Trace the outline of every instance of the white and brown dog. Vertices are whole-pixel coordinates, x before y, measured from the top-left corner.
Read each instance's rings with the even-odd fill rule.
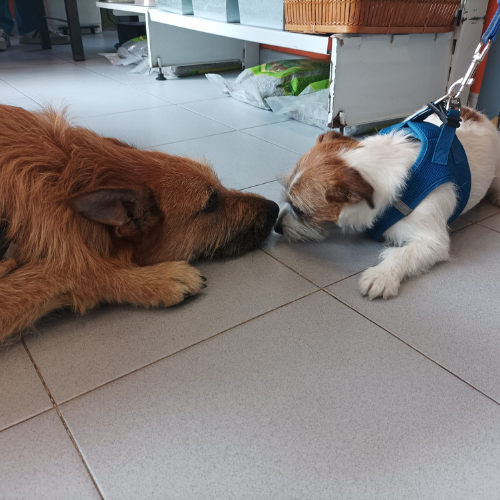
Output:
[[[407,177],[421,150],[421,143],[401,132],[371,136],[360,141],[330,131],[319,137],[315,146],[301,158],[285,182],[288,205],[282,212],[275,230],[290,240],[322,240],[328,233],[328,223],[334,223],[346,231],[363,232],[369,230],[387,209],[397,201],[406,184]],[[379,297],[388,298],[397,295],[402,281],[406,278],[416,276],[437,263],[448,259],[450,244],[448,221],[457,207],[456,185],[449,182],[438,186],[409,214],[383,233],[384,241],[394,244],[381,252],[382,263],[363,272],[359,283],[362,293],[372,299]],[[470,210],[487,194],[492,203],[500,205],[500,136],[491,122],[483,115],[469,108],[461,110],[462,125],[456,133],[466,152],[471,172],[471,193],[463,212]],[[437,116],[433,115],[425,121],[441,125]]]

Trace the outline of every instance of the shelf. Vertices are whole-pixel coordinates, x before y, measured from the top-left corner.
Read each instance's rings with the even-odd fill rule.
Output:
[[[244,25],[237,23],[228,23],[201,18],[190,15],[179,15],[154,8],[149,10],[150,21],[192,30],[246,41],[311,52],[319,54],[329,54],[329,49],[330,37],[328,36],[303,34]],[[99,1],[98,6],[106,5]]]
[[[142,14],[146,14],[149,9],[153,9],[153,7],[144,6],[136,5],[132,3],[103,2],[96,2],[96,6],[100,8],[119,11],[126,12],[132,12]]]

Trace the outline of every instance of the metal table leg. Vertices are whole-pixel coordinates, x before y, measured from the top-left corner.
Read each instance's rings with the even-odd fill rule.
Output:
[[[42,49],[52,49],[48,27],[47,20],[45,16],[45,9],[43,0],[34,0],[34,7],[37,18],[38,24],[38,30],[40,34],[42,45]]]
[[[73,56],[73,61],[84,61],[85,57],[80,26],[77,3],[77,0],[64,0],[70,38]]]

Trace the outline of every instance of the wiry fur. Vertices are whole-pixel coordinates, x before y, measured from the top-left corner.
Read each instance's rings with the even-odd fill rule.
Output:
[[[420,151],[420,143],[401,133],[371,136],[361,141],[340,139],[334,132],[320,137],[317,143],[299,162],[288,178],[296,182],[285,181],[290,206],[281,213],[277,227],[288,239],[321,239],[326,235],[325,222],[333,222],[346,231],[362,232],[373,226],[377,218],[400,196],[409,171]],[[440,186],[424,199],[412,213],[383,233],[384,240],[395,245],[383,250],[380,264],[365,271],[360,280],[361,292],[372,299],[379,297],[389,298],[398,294],[400,283],[406,278],[416,276],[439,262],[448,259],[450,243],[447,222],[455,210],[457,201],[454,184],[448,183]],[[485,116],[470,108],[462,108],[463,123],[456,132],[466,151],[471,171],[472,185],[469,201],[463,211],[468,211],[487,194],[492,202],[500,206],[500,136]],[[440,125],[439,119],[434,114],[427,121]],[[296,207],[301,214],[297,215],[291,207]]]
[[[60,307],[69,306],[82,313],[100,302],[127,303],[143,306],[174,305],[203,288],[203,276],[186,262],[195,258],[236,255],[259,245],[269,233],[276,219],[278,206],[261,197],[224,188],[208,166],[188,159],[151,151],[142,151],[114,139],[103,138],[87,129],[70,126],[63,115],[49,109],[39,113],[31,113],[19,108],[0,106],[2,129],[0,136],[0,216],[9,222],[8,239],[16,243],[15,257],[0,263],[0,339],[30,326],[43,315]],[[218,196],[214,210],[203,211],[212,196]]]

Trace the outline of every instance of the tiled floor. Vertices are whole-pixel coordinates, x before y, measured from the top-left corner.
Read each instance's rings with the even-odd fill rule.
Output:
[[[0,349],[0,499],[67,498],[219,500],[392,499],[500,499],[500,210],[484,203],[453,224],[452,260],[405,284],[396,300],[368,302],[356,290],[359,273],[376,262],[380,246],[365,237],[334,234],[326,243],[287,245],[274,236],[261,250],[232,261],[199,264],[209,281],[207,290],[179,307],[153,311],[107,306],[81,317],[64,313],[43,321],[34,333]],[[279,201],[282,192],[276,178],[310,148],[320,131],[218,95],[203,77],[164,82],[113,67],[96,53],[113,50],[113,38],[85,37],[88,61],[73,64],[68,47],[56,47],[51,51],[16,47],[0,55],[0,101],[33,109],[44,103],[67,104],[75,122],[145,147],[208,159],[228,186],[253,191]]]

